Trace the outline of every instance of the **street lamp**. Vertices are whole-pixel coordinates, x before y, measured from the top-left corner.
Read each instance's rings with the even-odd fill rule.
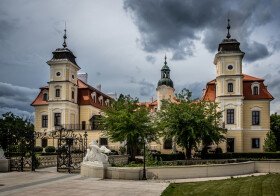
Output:
[[[143,143],[144,143],[143,147],[144,145],[143,158],[143,164],[144,162],[143,167],[143,175],[142,180],[147,180],[146,173],[146,165],[145,164],[146,160],[146,156],[145,158],[146,154],[146,147],[145,143],[146,145],[145,138],[143,138]]]

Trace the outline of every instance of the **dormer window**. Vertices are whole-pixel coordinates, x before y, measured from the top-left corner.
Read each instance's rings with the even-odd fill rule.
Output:
[[[48,94],[45,92],[43,95],[43,101],[48,101]]]
[[[109,99],[106,99],[105,104],[107,106],[109,106]]]
[[[100,96],[98,99],[100,104],[103,105],[103,96]]]
[[[93,100],[95,104],[96,102],[96,92],[92,92],[91,95],[91,96]]]
[[[228,92],[233,92],[233,83],[229,82],[231,83],[228,83]]]
[[[259,88],[256,86],[254,86],[253,89],[253,95],[258,95],[259,93]]]
[[[260,90],[259,83],[258,82],[254,82],[251,87],[252,93],[254,95],[259,95],[260,94]]]

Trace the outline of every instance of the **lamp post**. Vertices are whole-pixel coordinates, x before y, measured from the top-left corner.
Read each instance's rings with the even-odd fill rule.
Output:
[[[143,175],[142,180],[147,180],[146,175],[146,162],[145,164],[146,160],[146,156],[145,158],[146,154],[146,147],[145,143],[146,145],[145,138],[143,138],[144,145],[142,146],[144,146],[143,157]]]

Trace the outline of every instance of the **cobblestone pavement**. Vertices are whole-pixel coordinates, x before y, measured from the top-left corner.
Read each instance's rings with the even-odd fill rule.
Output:
[[[42,196],[47,195],[53,195],[60,196],[65,195],[69,196],[74,195],[115,196],[122,195],[122,196],[131,195],[135,196],[139,195],[152,196],[160,195],[161,193],[169,184],[168,182],[158,181],[139,181],[117,180],[102,180],[95,178],[84,178],[79,175],[75,174],[66,174],[54,172],[56,168],[49,168],[47,169],[42,169],[35,172],[20,172],[0,173],[0,196],[9,195],[25,196],[28,195],[38,195]]]

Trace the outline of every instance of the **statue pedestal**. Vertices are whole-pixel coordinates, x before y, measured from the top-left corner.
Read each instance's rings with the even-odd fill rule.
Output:
[[[81,176],[87,177],[91,177],[105,179],[106,177],[106,171],[108,166],[109,168],[110,164],[108,163],[94,162],[86,161],[81,163]]]
[[[5,159],[0,159],[0,172],[8,172],[9,170],[9,161],[11,160],[7,159],[3,158]]]

